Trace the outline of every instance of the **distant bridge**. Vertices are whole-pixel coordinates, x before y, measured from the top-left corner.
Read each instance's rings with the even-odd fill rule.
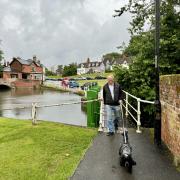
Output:
[[[13,83],[12,82],[16,81],[12,79],[11,80],[7,80],[0,78],[0,90],[3,86],[3,88],[12,88],[13,87]]]

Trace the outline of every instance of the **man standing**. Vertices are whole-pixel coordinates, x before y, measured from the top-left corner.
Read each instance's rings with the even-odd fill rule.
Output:
[[[114,81],[114,76],[112,75],[110,75],[107,77],[107,81],[109,81],[104,85],[103,90],[103,98],[105,106],[105,107],[107,114],[107,123],[108,131],[107,135],[109,136],[114,135],[115,131],[115,120],[120,120],[120,106],[119,101],[122,100],[122,90],[119,84],[115,82]],[[117,126],[116,127],[117,129]]]

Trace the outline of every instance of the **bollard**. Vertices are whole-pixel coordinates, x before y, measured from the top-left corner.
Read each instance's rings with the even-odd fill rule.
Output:
[[[32,103],[32,115],[31,113],[32,117],[32,124],[35,125],[36,123],[36,117],[37,113],[36,106],[37,108],[37,103]]]

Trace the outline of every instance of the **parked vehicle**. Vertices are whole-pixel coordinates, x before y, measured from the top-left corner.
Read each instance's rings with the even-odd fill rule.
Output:
[[[71,78],[68,80],[72,81],[76,81],[76,78]]]
[[[82,77],[81,76],[82,80],[86,80],[86,77]]]
[[[92,80],[94,79],[90,77],[86,77],[86,80]]]
[[[83,90],[89,90],[87,89],[93,86],[97,86],[98,83],[96,82],[88,82],[84,84],[81,86],[82,91]]]
[[[91,85],[91,83],[89,82],[86,83],[81,86],[82,91],[83,90],[87,90]]]
[[[106,79],[106,77],[100,76],[96,76],[95,79]]]
[[[69,81],[69,85],[68,83],[69,87],[70,88],[78,88],[79,86],[79,84],[75,81]]]
[[[56,80],[61,81],[63,80],[63,78],[59,78]]]

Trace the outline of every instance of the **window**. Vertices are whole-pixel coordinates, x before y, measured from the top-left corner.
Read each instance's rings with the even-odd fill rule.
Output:
[[[32,72],[35,72],[35,68],[33,64],[32,67]]]

